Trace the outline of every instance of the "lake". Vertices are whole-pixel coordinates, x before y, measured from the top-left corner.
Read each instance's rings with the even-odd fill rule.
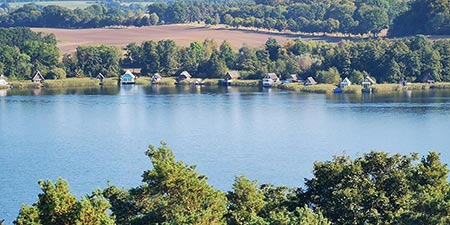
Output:
[[[235,176],[244,175],[259,182],[294,187],[302,186],[305,178],[310,178],[314,161],[331,160],[333,155],[347,154],[353,157],[372,150],[378,150],[406,154],[417,152],[422,156],[432,149],[440,153],[444,162],[448,164],[450,160],[448,131],[450,127],[450,90],[409,91],[387,94],[343,94],[335,95],[298,93],[274,89],[223,87],[162,87],[124,86],[108,88],[45,89],[33,90],[0,90],[0,218],[6,218],[8,225],[15,219],[22,204],[34,204],[40,191],[37,182],[40,178],[56,180],[59,176],[69,181],[72,193],[82,196],[107,185],[107,181],[117,186],[129,188],[139,185],[143,171],[151,169],[151,162],[144,154],[149,144],[158,146],[163,139],[174,151],[176,158],[190,164],[196,164],[199,172],[208,176],[211,185],[224,191],[230,190]]]

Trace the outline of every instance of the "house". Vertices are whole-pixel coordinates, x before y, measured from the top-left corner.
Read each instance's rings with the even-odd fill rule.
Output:
[[[178,77],[177,78],[178,83],[179,81],[188,80],[192,77],[187,71],[183,71],[183,73],[182,71]]]
[[[312,77],[308,77],[304,83],[305,86],[316,85],[317,83]]]
[[[120,83],[123,84],[135,84],[135,82],[136,76],[128,70],[121,76],[120,81]]]
[[[274,73],[267,73],[264,77],[262,83],[264,87],[270,87],[275,83],[279,81],[279,77]]]
[[[297,74],[291,74],[290,76],[291,82],[298,82],[298,78]]]
[[[8,84],[6,80],[5,76],[1,75],[0,78],[0,86],[7,86]]]
[[[362,91],[365,92],[370,92],[372,91],[372,87],[371,86],[376,83],[370,76],[366,76],[364,79],[364,81],[362,83],[363,88]]]
[[[238,71],[228,71],[224,78],[224,80],[229,81],[233,80],[237,80],[240,79],[240,75]]]
[[[346,77],[344,79],[340,84],[340,88],[342,88],[342,89],[351,85],[351,81]]]
[[[428,73],[424,75],[421,80],[422,82],[423,83],[434,84],[435,82],[431,74],[429,73]]]
[[[263,79],[271,79],[273,83],[274,82],[278,82],[280,80],[278,76],[274,73],[267,73],[264,77]]]
[[[151,79],[151,82],[154,84],[158,83],[158,80],[159,82],[162,78],[162,76],[158,73],[154,73]]]
[[[34,76],[33,75],[32,81],[35,83],[43,83],[45,79],[44,78],[38,70]]]

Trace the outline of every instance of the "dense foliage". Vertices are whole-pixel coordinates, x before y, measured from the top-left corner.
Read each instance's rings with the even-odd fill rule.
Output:
[[[354,159],[347,156],[336,156],[330,161],[314,163],[312,178],[305,180],[304,188],[290,188],[268,184],[258,185],[257,181],[252,181],[243,176],[236,177],[232,190],[224,193],[207,184],[207,177],[196,172],[195,167],[187,165],[181,161],[176,161],[172,150],[164,143],[158,148],[150,146],[146,153],[152,162],[154,168],[144,172],[142,185],[126,190],[111,185],[79,200],[69,192],[68,183],[58,178],[55,184],[49,181],[39,181],[43,193],[38,195],[38,202],[30,206],[23,206],[14,224],[20,225],[73,224],[115,224],[122,225],[155,224],[221,224],[236,225],[253,224],[266,225],[273,224],[286,225],[293,224],[314,225],[389,224],[448,224],[450,216],[450,185],[448,181],[449,168],[441,163],[439,154],[431,152],[419,160],[417,154],[408,155],[391,155],[381,152],[370,152]]]
[[[16,9],[11,9],[7,3],[0,6],[0,26],[5,27],[25,26],[30,27],[77,28],[92,28],[110,26],[143,26],[178,23],[203,22],[207,24],[224,24],[234,27],[251,27],[282,31],[284,30],[308,32],[335,32],[356,34],[367,33],[377,34],[384,29],[392,28],[389,34],[397,36],[415,34],[450,34],[450,6],[448,1],[432,0],[372,0],[368,1],[356,0],[249,0],[242,1],[189,0],[181,0],[177,1],[158,1],[147,6],[139,4],[122,4],[117,1],[106,1],[95,4],[83,9],[70,9],[56,5],[40,6],[33,4],[28,4]]]
[[[52,225],[75,224],[97,224],[108,225],[115,224],[113,218],[108,215],[108,212],[110,205],[107,200],[103,197],[100,191],[96,191],[91,195],[78,200],[74,195],[69,192],[69,187],[66,181],[58,179],[54,185],[50,180],[38,182],[43,193],[38,195],[38,202],[30,206],[25,205],[21,207],[19,215],[14,223],[16,225]]]
[[[431,34],[446,35],[450,34],[450,1],[434,0],[416,0],[411,3],[410,9],[398,17],[395,21],[390,31],[390,35],[395,36],[399,36],[419,34]]]
[[[60,61],[60,54],[54,35],[44,35],[40,33],[33,32],[28,28],[0,28],[0,64],[0,74],[13,79],[29,79],[38,71],[47,78],[52,79],[57,79],[69,77],[94,77],[100,72],[107,76],[117,76],[119,72],[119,63],[121,55],[120,51],[116,47],[104,46],[100,46],[78,47],[76,53],[70,54],[66,54]]]
[[[128,6],[123,6],[118,3],[111,2],[100,5],[97,3],[83,9],[78,8],[73,10],[62,6],[55,5],[41,6],[31,3],[16,9],[10,9],[8,5],[3,5],[3,9],[9,13],[0,14],[0,27],[41,27],[64,28],[93,28],[111,26],[143,26],[154,25],[158,23],[158,18],[155,18],[155,15],[144,15],[145,8],[138,4],[132,4]]]
[[[0,31],[0,56],[0,73],[8,77],[21,79],[30,77],[33,71],[38,70],[38,69],[46,72],[54,68],[58,64],[59,52],[54,35],[43,35],[40,33],[33,32],[27,28],[2,28]]]
[[[140,45],[134,44],[128,45],[126,58],[122,61],[123,65],[142,68],[142,74],[146,75],[158,72],[171,76],[181,71],[186,70],[196,77],[207,77],[212,78],[223,77],[228,70],[239,70],[244,79],[260,79],[265,73],[274,72],[286,79],[291,74],[299,74],[304,78],[312,76],[322,83],[337,83],[341,79],[347,77],[356,83],[360,83],[363,77],[370,75],[380,82],[387,82],[394,83],[401,80],[410,81],[420,81],[422,77],[430,75],[435,81],[450,81],[450,41],[442,40],[433,42],[423,36],[418,36],[411,39],[390,40],[380,39],[354,42],[344,41],[338,44],[298,40],[291,40],[282,45],[274,39],[269,38],[263,48],[253,48],[246,46],[241,47],[238,51],[234,51],[228,42],[223,42],[220,46],[212,40],[206,40],[202,43],[194,42],[186,47],[176,46],[173,41],[165,40],[157,42],[151,41],[144,42]]]
[[[160,17],[161,21],[168,23],[179,23],[205,21],[208,24],[215,24],[219,23],[237,27],[241,26],[281,30],[285,30],[309,32],[331,32],[354,33],[377,33],[384,29],[389,27],[393,20],[398,14],[407,9],[406,1],[392,0],[364,1],[356,0],[317,0],[313,1],[301,0],[284,0],[280,1],[262,0],[251,1],[233,2],[176,1],[169,3],[163,3],[153,4],[148,7],[149,13],[155,13]]]

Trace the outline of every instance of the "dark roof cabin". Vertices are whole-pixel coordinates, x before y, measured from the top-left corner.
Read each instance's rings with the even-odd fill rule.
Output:
[[[162,75],[161,77],[160,73],[154,73],[152,77],[152,80],[158,80],[162,79]]]
[[[298,79],[297,74],[291,74],[290,77],[291,81],[294,82],[298,82]]]
[[[427,73],[427,74],[423,76],[421,80],[422,82],[423,83],[434,84],[435,80],[434,82],[433,76],[429,73]]]
[[[103,81],[103,79],[105,79],[104,75],[101,73],[99,73],[96,77],[96,79],[100,80],[98,81]]]
[[[238,71],[228,71],[224,78],[224,80],[236,80],[240,79],[240,75]]]
[[[38,70],[34,76],[33,75],[32,81],[35,83],[43,83],[45,79]]]
[[[181,72],[179,76],[177,77],[177,81],[189,80],[192,76],[186,71],[182,71],[184,72]]]
[[[312,77],[308,77],[304,83],[304,85],[308,86],[312,85],[316,85],[317,83]]]

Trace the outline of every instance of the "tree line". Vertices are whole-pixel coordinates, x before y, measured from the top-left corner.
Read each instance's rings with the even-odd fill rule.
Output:
[[[262,48],[252,48],[245,45],[236,51],[232,48],[229,42],[225,41],[219,45],[213,40],[206,40],[202,42],[193,42],[188,47],[177,46],[173,40],[163,40],[158,42],[146,41],[139,45],[134,43],[128,45],[126,56],[122,61],[123,66],[141,68],[142,75],[149,75],[158,72],[166,76],[172,76],[186,70],[196,77],[209,78],[222,78],[228,70],[239,70],[243,79],[261,79],[266,73],[273,72],[286,79],[292,74],[296,74],[303,78],[312,77],[323,83],[337,83],[347,76],[353,83],[360,83],[365,76],[370,76],[382,83],[395,83],[400,81],[419,82],[425,76],[430,76],[437,81],[450,81],[450,40],[432,41],[423,36],[417,36],[413,38],[393,40],[375,39],[356,41],[343,41],[337,44],[316,41],[290,40],[283,44],[278,43],[275,39],[269,38]]]
[[[99,72],[108,77],[118,77],[121,68],[141,68],[141,75],[148,76],[157,72],[165,76],[174,76],[185,70],[198,78],[221,78],[230,70],[240,71],[242,79],[261,79],[266,73],[275,72],[284,79],[289,78],[291,74],[296,74],[300,77],[305,78],[310,76],[322,83],[337,83],[347,76],[353,83],[360,83],[365,76],[370,76],[379,82],[394,83],[399,81],[418,82],[425,76],[429,76],[436,81],[450,81],[450,40],[432,41],[422,35],[407,39],[388,40],[384,39],[373,39],[357,41],[343,41],[337,44],[313,41],[289,40],[282,44],[270,37],[261,48],[253,48],[245,45],[235,51],[227,40],[220,44],[208,39],[201,42],[193,42],[187,46],[178,46],[173,40],[145,41],[140,44],[132,43],[127,46],[125,55],[116,47],[102,45],[98,46],[79,46],[75,52],[60,56],[54,35],[45,35],[33,32],[28,28],[2,28],[0,34],[0,68],[0,73],[12,79],[29,79],[38,70],[47,78],[54,79],[70,77],[95,77]]]
[[[84,9],[76,9],[72,10],[61,6],[52,5],[43,7],[31,3],[17,9],[12,9],[6,4],[1,5],[0,26],[7,27],[27,26],[32,27],[73,28],[92,28],[110,26],[142,26],[179,23],[204,22],[208,24],[224,24],[234,27],[251,27],[282,31],[284,30],[308,32],[338,32],[348,34],[364,34],[368,33],[377,34],[384,29],[389,29],[390,36],[401,36],[419,34],[450,34],[450,5],[449,1],[431,0],[371,0],[367,1],[357,0],[249,0],[242,1],[189,0],[180,0],[176,1],[158,1],[145,7],[139,4],[124,5],[116,1],[107,1],[92,5]]]
[[[226,224],[234,225],[253,224],[267,225],[272,224],[286,225],[293,224],[315,225],[390,224],[449,224],[450,185],[447,179],[449,171],[446,165],[441,163],[439,154],[431,152],[420,159],[417,154],[403,155],[372,151],[354,159],[347,156],[335,156],[332,160],[314,163],[312,178],[306,179],[303,188],[291,188],[266,184],[259,185],[257,181],[241,176],[236,177],[231,191],[225,192],[215,189],[207,183],[207,177],[197,172],[195,167],[176,160],[171,149],[164,143],[159,147],[150,146],[146,153],[154,167],[143,173],[142,184],[137,187],[125,189],[111,185],[78,199],[71,193],[67,182],[59,178],[55,184],[48,180],[38,182],[41,190],[36,203],[22,206],[14,225],[84,224],[116,224],[120,225],[149,224]]]
[[[57,79],[69,77],[94,77],[100,72],[109,77],[116,76],[119,72],[119,63],[121,55],[120,51],[116,47],[104,46],[79,46],[75,54],[66,54],[60,60],[60,52],[56,44],[56,40],[54,34],[46,35],[32,31],[28,28],[0,28],[0,64],[0,74],[9,78],[21,80],[25,79],[29,79],[38,71],[48,79]]]
[[[125,6],[117,2],[107,2],[100,4],[94,4],[82,9],[81,8],[71,9],[61,6],[56,5],[40,6],[33,3],[30,3],[16,9],[11,9],[8,3],[1,4],[0,8],[4,13],[0,14],[0,27],[35,27],[66,28],[74,29],[83,28],[95,28],[113,26],[144,26],[155,25],[159,23],[159,18],[154,14],[148,15],[145,13],[146,9],[141,4],[132,4]]]

